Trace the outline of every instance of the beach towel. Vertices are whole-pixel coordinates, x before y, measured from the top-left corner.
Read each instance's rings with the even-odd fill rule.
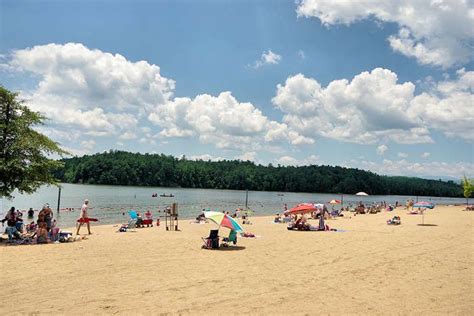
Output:
[[[241,233],[241,237],[244,238],[258,238],[262,237],[260,235],[256,235],[252,233]]]

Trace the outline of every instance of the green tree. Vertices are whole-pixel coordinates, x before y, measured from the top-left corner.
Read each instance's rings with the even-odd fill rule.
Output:
[[[371,172],[349,168],[326,166],[302,166],[298,167],[268,166],[257,165],[250,161],[228,160],[218,161],[188,160],[184,157],[179,159],[161,154],[145,154],[116,151],[80,157],[75,157],[63,160],[65,166],[63,170],[56,171],[56,176],[65,182],[132,185],[190,187],[203,188],[303,192],[336,193],[352,194],[359,191],[364,191],[371,194],[414,195],[457,197],[462,197],[462,186],[458,183],[416,178],[380,176]]]
[[[59,147],[59,145],[34,129],[35,126],[43,125],[46,118],[38,113],[30,110],[25,106],[23,101],[18,98],[18,94],[10,91],[0,85],[0,197],[4,197],[11,198],[11,194],[16,189],[22,193],[31,193],[38,189],[42,184],[56,184],[57,182],[52,173],[55,169],[62,167],[62,163],[56,160],[50,159],[51,155],[57,155],[61,156],[68,153]]]
[[[469,204],[468,201],[469,198],[472,194],[474,190],[474,184],[472,180],[467,178],[464,174],[462,181],[463,190],[464,196],[466,199],[466,204]]]

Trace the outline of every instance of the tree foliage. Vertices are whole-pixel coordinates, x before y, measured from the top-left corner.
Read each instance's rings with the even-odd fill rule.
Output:
[[[17,189],[22,193],[32,193],[43,184],[55,184],[56,181],[52,173],[55,169],[62,167],[62,162],[47,157],[53,154],[57,154],[61,155],[66,153],[54,142],[34,129],[34,127],[43,124],[45,117],[36,112],[29,110],[19,98],[17,93],[13,93],[1,86],[0,87],[0,197],[4,197],[10,198],[13,191]]]
[[[88,156],[64,159],[65,168],[57,171],[56,176],[64,182],[93,184],[129,185],[224,189],[305,192],[354,194],[359,191],[364,191],[370,194],[415,195],[424,195],[454,197],[462,196],[461,186],[452,181],[428,180],[417,178],[380,176],[374,173],[357,169],[339,167],[310,165],[301,167],[268,166],[257,165],[249,161],[227,160],[214,162],[200,160],[196,161],[159,154],[143,154],[118,151],[112,151]]]
[[[468,204],[468,200],[471,196],[474,191],[474,184],[472,180],[473,179],[469,179],[464,175],[462,180],[463,192],[464,196],[467,200],[467,204]]]

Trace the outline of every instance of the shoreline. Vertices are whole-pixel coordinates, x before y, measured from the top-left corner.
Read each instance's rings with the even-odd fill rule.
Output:
[[[246,190],[242,189],[209,188],[182,187],[179,186],[171,187],[147,186],[133,185],[109,184],[91,184],[77,183],[61,182],[60,185],[65,184],[71,185],[92,186],[111,187],[132,188],[149,189],[153,188],[166,190],[171,189],[198,190],[216,190],[221,191],[242,192],[246,192]],[[324,192],[282,191],[260,190],[248,190],[248,192],[264,192],[288,194],[324,194],[338,196],[355,196],[355,193],[340,193]],[[410,197],[414,197],[443,198],[449,198],[447,199],[456,198],[464,198],[463,195],[451,197],[443,196],[417,195],[384,194],[383,194],[370,194],[369,196],[375,197],[382,196],[391,196]],[[433,180],[429,179],[419,178],[425,180]]]
[[[130,218],[126,212],[125,218],[123,222],[118,222],[102,224],[95,224],[91,223],[91,231],[95,227],[104,227],[108,226],[113,227],[119,226],[127,223]],[[277,213],[271,214],[254,214],[248,217],[251,218],[268,218],[273,220]],[[435,208],[444,207],[442,208],[451,207],[463,207],[466,205],[460,204],[437,204]],[[376,214],[386,214],[388,215],[396,211],[404,210],[405,206],[400,206],[393,211],[387,211],[383,210]],[[195,216],[193,217],[189,217],[179,218],[178,221],[179,223],[184,222],[188,223],[191,221],[195,220]],[[62,230],[75,232],[78,226],[68,226],[70,227],[60,228]],[[347,212],[343,212],[344,217],[354,217],[354,212]],[[164,216],[160,216],[160,226],[164,226]],[[153,227],[157,227],[156,226],[157,217],[153,217]],[[356,216],[373,215],[377,215],[367,213],[358,215]],[[88,229],[84,225],[81,229]],[[283,212],[283,209],[280,213],[280,216]],[[99,219],[98,223],[100,223],[100,217]],[[432,211],[431,209],[426,212]],[[334,219],[328,219],[330,221]],[[25,221],[29,223],[29,220]],[[55,211],[55,215],[57,214]]]

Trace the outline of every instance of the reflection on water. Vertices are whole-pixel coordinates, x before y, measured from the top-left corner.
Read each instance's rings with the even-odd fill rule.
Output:
[[[82,203],[85,198],[89,199],[91,208],[89,212],[89,217],[97,217],[101,224],[106,224],[126,222],[128,218],[128,210],[132,209],[141,212],[149,210],[153,213],[154,218],[162,214],[162,210],[173,203],[178,203],[180,219],[193,218],[203,209],[217,211],[232,211],[245,207],[246,191],[148,187],[111,186],[95,185],[62,184],[60,212],[56,213],[58,194],[58,187],[42,187],[35,193],[31,195],[24,195],[16,194],[13,200],[1,200],[0,204],[2,217],[11,206],[27,211],[30,207],[37,210],[48,202],[53,209],[61,227],[74,226]],[[397,201],[404,204],[409,197],[417,200],[417,196],[363,196],[331,194],[293,193],[249,191],[248,202],[248,207],[254,211],[256,215],[267,215],[282,212],[285,203],[290,207],[302,202],[313,202],[326,203],[332,199],[344,199],[344,204],[360,202],[369,203],[383,201],[390,203]],[[431,201],[437,204],[459,204],[464,203],[464,199],[458,198],[418,197],[419,200]],[[172,195],[175,197],[160,197],[161,194]],[[158,197],[151,197],[157,192]]]

